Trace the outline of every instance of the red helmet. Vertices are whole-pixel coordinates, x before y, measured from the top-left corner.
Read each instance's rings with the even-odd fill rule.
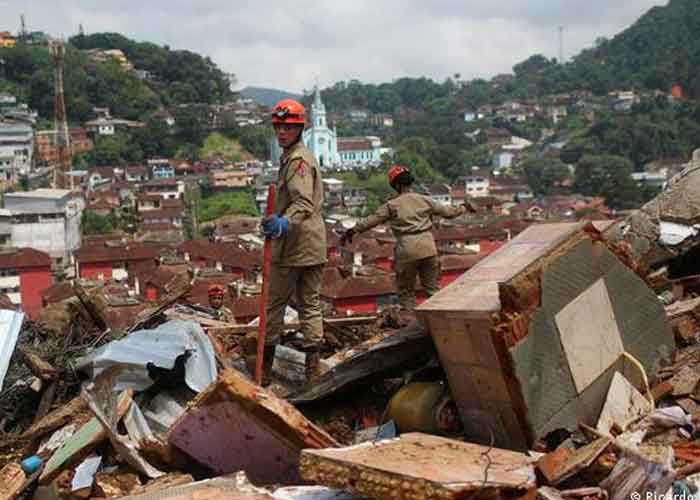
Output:
[[[277,103],[272,112],[272,123],[305,124],[306,112],[304,106],[296,100],[290,99],[284,99]]]
[[[393,186],[395,181],[403,174],[410,174],[410,170],[406,167],[399,165],[395,165],[390,168],[388,175],[389,183]]]
[[[209,286],[208,292],[208,296],[211,297],[223,297],[225,293],[224,287],[222,285],[214,284]]]

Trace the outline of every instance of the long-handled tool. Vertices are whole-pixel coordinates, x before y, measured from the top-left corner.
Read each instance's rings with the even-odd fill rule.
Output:
[[[259,328],[257,340],[257,350],[255,370],[255,379],[258,384],[262,383],[263,372],[264,352],[267,322],[267,307],[269,287],[269,279],[272,256],[272,241],[270,236],[266,236],[264,244],[262,274],[262,287],[259,308]],[[271,183],[268,188],[268,192],[266,214],[268,217],[274,215],[276,202],[276,187],[274,183]]]

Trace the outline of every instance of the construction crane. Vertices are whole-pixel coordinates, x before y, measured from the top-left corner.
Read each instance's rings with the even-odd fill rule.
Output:
[[[63,77],[65,53],[65,46],[63,40],[59,39],[53,39],[50,43],[50,47],[54,62],[54,116],[56,135],[56,143],[58,151],[58,164],[54,169],[54,187],[66,187],[66,178],[72,167],[72,155],[65,103]],[[73,182],[73,177],[69,175],[70,179],[70,189],[74,189]]]

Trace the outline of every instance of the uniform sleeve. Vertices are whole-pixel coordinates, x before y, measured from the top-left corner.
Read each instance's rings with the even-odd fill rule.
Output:
[[[297,224],[310,216],[313,212],[314,207],[313,203],[314,177],[314,169],[302,160],[296,160],[291,163],[287,172],[287,176],[284,180],[291,202],[281,215],[287,216],[292,224]]]
[[[390,213],[388,204],[383,204],[378,208],[374,214],[362,219],[358,221],[354,228],[356,232],[363,232],[387,221],[390,219]]]
[[[444,218],[454,218],[464,214],[466,211],[465,207],[461,205],[456,207],[449,205],[441,203],[436,202],[427,196],[426,198],[431,207],[431,215],[436,215],[440,216]]]

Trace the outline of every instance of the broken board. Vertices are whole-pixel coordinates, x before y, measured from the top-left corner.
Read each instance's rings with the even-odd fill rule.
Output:
[[[535,486],[535,475],[531,457],[521,453],[478,445],[420,433],[406,433],[399,438],[372,443],[365,443],[340,449],[304,450],[301,458],[300,469],[303,478],[318,484],[377,499],[397,500],[419,498],[466,498],[470,492],[502,490],[511,493],[522,492]]]
[[[199,462],[219,474],[228,474],[243,470],[255,484],[268,484],[272,483],[293,484],[299,480],[298,467],[300,451],[305,448],[320,448],[337,446],[336,441],[324,431],[305,418],[302,414],[287,402],[249,381],[235,370],[229,369],[223,371],[216,380],[190,404],[187,410],[172,427],[168,435],[169,442]]]

